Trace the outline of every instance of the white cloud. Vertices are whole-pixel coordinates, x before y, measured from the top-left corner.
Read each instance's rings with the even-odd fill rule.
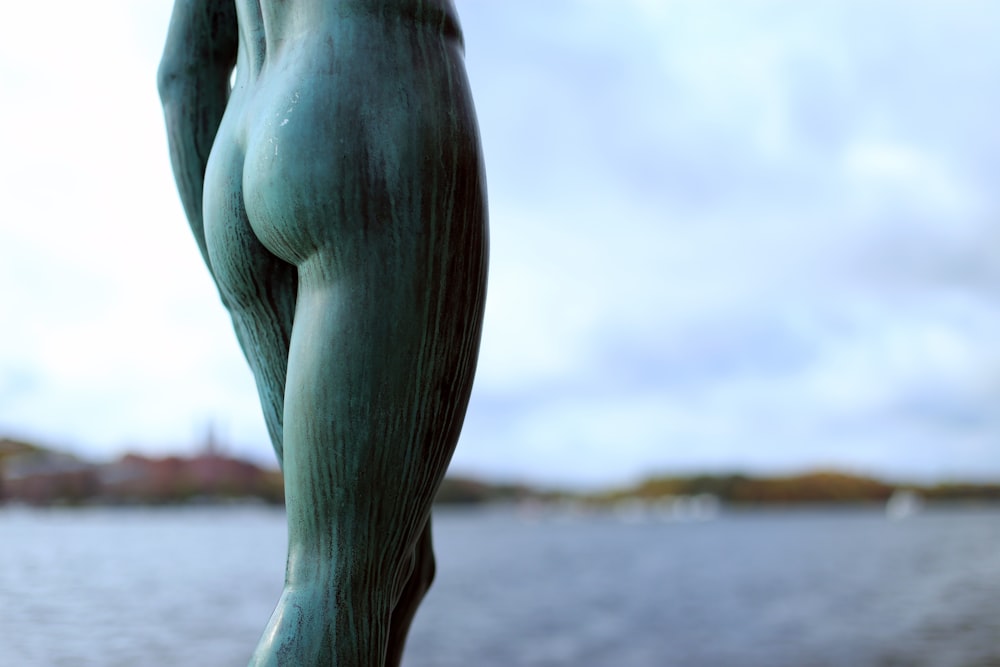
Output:
[[[847,181],[860,208],[857,214],[866,219],[885,219],[887,213],[895,215],[900,208],[918,212],[922,218],[938,221],[947,220],[952,229],[956,224],[966,226],[980,215],[983,208],[980,194],[966,184],[967,180],[952,167],[914,147],[877,141],[867,142],[861,139],[846,148],[843,161]]]

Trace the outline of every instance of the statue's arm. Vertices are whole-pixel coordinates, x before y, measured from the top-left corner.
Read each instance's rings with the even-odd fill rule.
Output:
[[[202,202],[206,164],[228,100],[231,74],[235,65],[238,43],[238,26],[234,0],[176,0],[172,14],[157,80],[159,93],[164,112],[171,163],[184,210],[207,265],[208,257],[203,225]]]

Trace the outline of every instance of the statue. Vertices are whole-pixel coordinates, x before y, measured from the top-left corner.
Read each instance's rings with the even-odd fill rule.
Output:
[[[176,0],[158,77],[174,173],[184,210],[255,378],[268,430],[285,478],[289,541],[285,586],[250,665],[398,665],[410,622],[434,575],[430,506],[452,455],[465,414],[477,360],[485,295],[488,234],[484,171],[475,115],[463,62],[463,40],[452,0]]]

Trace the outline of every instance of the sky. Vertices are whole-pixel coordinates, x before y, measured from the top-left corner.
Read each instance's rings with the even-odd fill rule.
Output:
[[[742,471],[779,474],[830,467],[900,479],[1000,479],[1000,86],[1000,5],[989,1],[825,0],[457,0],[466,40],[466,62],[480,123],[490,194],[491,262],[485,329],[475,388],[452,471],[498,479],[583,487],[624,483],[652,474]],[[53,3],[6,3],[0,11],[0,125],[5,131],[0,183],[0,436],[29,438],[101,460],[132,450],[154,455],[195,452],[210,427],[228,452],[273,463],[252,379],[186,224],[170,171],[155,76],[172,3],[162,0],[57,1]]]

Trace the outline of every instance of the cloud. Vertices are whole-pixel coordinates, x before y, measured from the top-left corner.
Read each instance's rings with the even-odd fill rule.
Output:
[[[480,369],[455,469],[560,482],[597,484],[655,470],[748,467],[774,470],[834,463],[903,475],[1000,474],[996,429],[998,241],[995,227],[1000,134],[995,131],[998,9],[984,1],[945,5],[886,0],[859,5],[822,1],[797,6],[766,0],[732,3],[571,0],[532,3],[459,2],[488,170],[492,234],[491,276]],[[14,31],[0,47],[0,77],[16,103],[2,110],[4,126],[15,128],[0,175],[5,223],[0,231],[0,308],[23,316],[0,332],[0,426],[54,434],[103,453],[150,439],[171,447],[198,438],[209,418],[221,421],[220,434],[267,461],[270,452],[249,374],[183,219],[171,178],[153,79],[171,2],[69,8],[43,44],[32,31]],[[4,25],[49,25],[43,10],[24,3],[2,9]]]
[[[559,6],[560,21],[509,27],[519,44],[492,63],[476,63],[488,110],[483,114],[494,194],[494,273],[483,361],[467,437],[455,465],[576,479],[631,475],[655,466],[803,466],[827,462],[923,475],[955,470],[1000,469],[1000,451],[983,445],[992,423],[990,374],[995,367],[990,341],[996,322],[992,218],[996,216],[994,132],[986,110],[997,107],[990,82],[998,54],[991,36],[1000,15],[984,2],[962,8],[889,2],[855,7],[830,2],[792,8],[785,3],[620,3],[611,17],[598,2]],[[465,14],[467,27],[505,21],[486,5]],[[491,133],[520,140],[494,143]]]

